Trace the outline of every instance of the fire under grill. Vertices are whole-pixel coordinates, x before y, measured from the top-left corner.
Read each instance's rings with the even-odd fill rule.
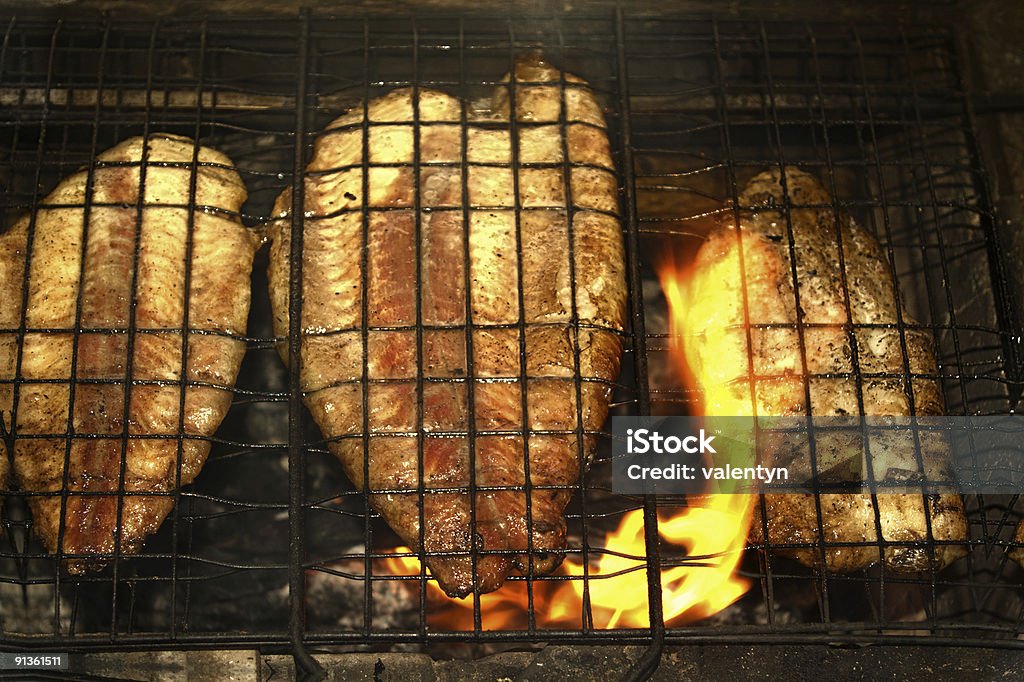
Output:
[[[637,16],[621,13],[584,16],[451,16],[342,18],[304,13],[294,17],[65,21],[16,17],[7,22],[0,47],[3,225],[30,211],[60,181],[124,138],[156,132],[183,134],[229,155],[250,192],[240,219],[253,230],[266,223],[277,195],[289,186],[298,194],[316,133],[341,112],[398,87],[435,88],[471,101],[487,95],[519,55],[540,50],[548,61],[589,81],[604,110],[619,180],[630,305],[622,373],[614,386],[612,415],[691,414],[700,398],[682,385],[670,359],[667,308],[653,268],[664,249],[693,254],[710,227],[731,215],[741,187],[758,172],[785,164],[809,172],[830,188],[834,207],[874,233],[891,263],[907,313],[935,338],[937,374],[950,415],[1011,413],[1022,391],[1021,329],[996,231],[953,31],[943,27],[774,23]],[[518,608],[477,594],[455,608],[429,588],[431,578],[346,478],[303,406],[297,375],[279,361],[271,328],[264,248],[256,256],[246,354],[230,411],[214,439],[209,461],[195,483],[174,494],[175,510],[136,556],[116,556],[103,572],[69,576],[32,536],[26,491],[7,491],[0,548],[0,645],[7,650],[243,647],[293,652],[301,667],[312,667],[309,651],[367,647],[558,642],[650,644],[636,671],[651,670],[663,642],[856,642],[1019,646],[1024,612],[1021,569],[1008,555],[1020,516],[1014,496],[969,496],[966,556],[942,571],[906,576],[875,567],[849,574],[810,570],[749,541],[739,570],[754,586],[741,600],[702,622],[665,622],[658,577],[664,569],[708,564],[658,536],[660,523],[686,508],[686,500],[615,495],[611,489],[610,426],[598,433],[594,462],[571,490],[567,556],[580,572],[510,577],[506,588],[524,595]],[[646,622],[626,628],[607,616],[591,595],[615,575],[596,572],[597,561],[613,554],[627,563],[619,573],[638,575]],[[609,537],[629,513],[639,513],[641,542],[629,548],[611,546]],[[553,619],[548,595],[571,583],[579,586],[576,610]],[[293,286],[292,315],[303,305]]]

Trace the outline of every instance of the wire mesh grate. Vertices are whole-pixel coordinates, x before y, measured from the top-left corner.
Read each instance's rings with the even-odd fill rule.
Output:
[[[953,32],[946,28],[719,21],[620,15],[552,17],[220,18],[145,21],[10,19],[0,47],[0,129],[6,154],[0,166],[5,226],[36,206],[61,178],[93,163],[97,153],[128,137],[156,131],[187,135],[230,156],[250,192],[239,219],[254,229],[266,223],[279,192],[292,187],[295,207],[303,206],[301,177],[317,134],[331,118],[397,88],[437,89],[473,102],[489,94],[521,53],[539,50],[557,67],[586,78],[605,111],[621,192],[630,307],[622,374],[614,387],[613,414],[688,413],[700,397],[681,386],[668,354],[667,310],[651,266],[666,247],[692,253],[710,228],[730,216],[742,186],[759,171],[784,164],[808,171],[830,187],[834,205],[877,236],[896,273],[899,293],[909,313],[936,341],[939,380],[950,414],[1003,414],[1014,409],[1020,392],[1019,325],[1008,288],[957,60]],[[658,537],[658,518],[683,510],[686,504],[611,494],[609,433],[599,432],[595,460],[571,493],[567,558],[581,567],[581,574],[511,576],[509,589],[522,590],[523,607],[495,627],[489,599],[471,595],[457,627],[437,615],[452,608],[429,591],[426,571],[390,572],[402,543],[347,480],[302,406],[299,379],[280,364],[275,344],[298,341],[273,337],[263,249],[256,255],[247,351],[231,405],[200,478],[176,494],[174,512],[138,553],[95,575],[67,576],[32,536],[25,491],[6,495],[0,551],[2,646],[189,646],[388,645],[392,643],[707,640],[1013,643],[1022,631],[1021,569],[1007,556],[1019,516],[1015,499],[980,496],[968,500],[970,531],[966,557],[942,572],[913,577],[893,575],[878,567],[852,574],[817,573],[752,547],[741,568],[756,586],[733,607],[699,624],[663,623],[656,570],[696,562]],[[601,606],[591,600],[593,561],[619,551],[606,545],[606,537],[632,511],[643,515],[646,546],[625,557],[644,579],[647,628],[602,627]],[[547,591],[572,582],[581,585],[578,611],[562,621],[548,617]]]

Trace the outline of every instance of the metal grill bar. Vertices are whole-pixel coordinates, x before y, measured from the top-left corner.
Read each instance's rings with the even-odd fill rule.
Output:
[[[613,496],[608,486],[610,433],[584,429],[579,345],[573,350],[575,429],[530,430],[529,411],[524,292],[514,292],[519,318],[506,325],[478,325],[473,319],[470,271],[463,268],[466,324],[423,324],[423,217],[433,210],[457,211],[468,230],[473,210],[498,209],[469,202],[472,169],[496,166],[469,160],[469,127],[508,130],[514,198],[516,273],[523,282],[524,216],[518,177],[522,169],[557,169],[564,183],[571,286],[576,287],[573,170],[597,167],[570,161],[564,96],[558,121],[563,161],[552,165],[524,162],[517,143],[532,124],[514,115],[521,84],[499,80],[520,53],[539,48],[558,67],[587,79],[602,102],[619,175],[629,308],[622,376],[612,384],[615,415],[689,411],[701,396],[665,378],[668,332],[651,267],[654,253],[668,244],[696,245],[712,223],[740,220],[743,182],[764,167],[794,165],[817,175],[830,190],[829,212],[838,235],[841,216],[853,216],[878,237],[915,324],[898,319],[903,371],[868,373],[854,362],[849,372],[803,373],[805,397],[812,379],[854,379],[860,407],[865,379],[938,380],[954,413],[999,413],[1013,410],[1021,391],[1020,327],[974,133],[974,106],[960,79],[949,30],[932,27],[805,25],[634,16],[620,9],[610,16],[403,18],[339,20],[304,13],[292,22],[228,19],[81,22],[18,18],[8,23],[0,53],[0,135],[11,151],[0,166],[6,216],[50,206],[43,197],[56,181],[81,166],[94,176],[97,152],[132,134],[167,130],[195,137],[189,194],[190,235],[197,210],[198,143],[225,150],[252,196],[238,217],[261,228],[279,191],[291,188],[291,253],[302,253],[305,178],[313,132],[346,109],[363,110],[358,132],[363,159],[350,170],[362,171],[361,310],[361,396],[366,407],[372,390],[390,380],[370,378],[367,345],[372,333],[408,333],[416,337],[418,385],[464,386],[470,413],[478,396],[472,344],[478,329],[510,329],[519,352],[521,426],[502,430],[476,425],[430,433],[469,440],[469,486],[429,487],[423,482],[424,398],[417,392],[418,495],[469,494],[473,526],[477,493],[523,494],[528,525],[533,523],[532,495],[548,490],[570,492],[568,557],[582,574],[537,575],[529,533],[525,574],[507,581],[525,594],[521,624],[493,629],[487,599],[474,593],[465,630],[447,630],[435,620],[441,607],[423,563],[413,576],[395,575],[382,568],[400,543],[361,494],[344,480],[324,438],[305,423],[299,370],[303,259],[292,258],[287,339],[271,332],[261,271],[257,272],[245,375],[202,475],[192,487],[155,494],[175,499],[173,516],[135,559],[115,551],[109,572],[68,578],[34,540],[22,548],[15,538],[29,528],[17,509],[42,492],[13,490],[7,495],[0,546],[0,601],[11,590],[45,590],[43,632],[31,632],[5,613],[0,648],[81,648],[256,646],[293,652],[301,669],[317,673],[309,646],[562,641],[648,644],[634,674],[648,674],[663,642],[723,641],[919,643],[1019,647],[1024,607],[1017,570],[1001,551],[1013,549],[1018,501],[977,496],[965,561],[939,574],[896,576],[883,566],[856,574],[806,571],[777,553],[811,543],[768,543],[751,548],[741,572],[761,585],[720,618],[685,628],[664,620],[662,568],[705,565],[707,557],[675,557],[662,544],[659,517],[683,509],[678,501]],[[372,325],[367,283],[370,167],[412,168],[415,214],[417,315],[411,325]],[[595,568],[602,557],[625,554],[645,578],[649,628],[602,630],[593,587],[613,578]],[[385,91],[412,87],[415,159],[410,164],[371,163],[371,135],[377,127],[404,124],[370,121],[368,102]],[[572,436],[582,470],[585,437],[599,443],[592,466],[571,486],[534,485],[529,472],[531,435]],[[420,140],[437,122],[420,120],[420,94],[429,87],[461,96],[459,160],[441,165],[421,158]],[[523,485],[486,485],[476,477],[477,436],[521,437],[527,471]],[[446,330],[465,337],[466,377],[426,377],[422,361],[425,335]],[[207,385],[187,380],[188,300],[181,330],[84,328],[79,308],[73,328],[0,328],[0,334],[53,333],[82,334],[122,334],[131,348],[138,334],[183,333],[179,408],[188,387]],[[422,205],[420,176],[433,167],[458,168],[461,202],[438,209]],[[936,373],[911,373],[905,334],[918,329],[934,335],[941,362]],[[582,582],[578,621],[570,625],[544,619],[549,589]],[[471,122],[472,101],[497,87],[508,88],[509,122]],[[642,550],[608,547],[604,537],[629,512],[640,510],[644,521]],[[139,492],[124,492],[126,434],[74,434],[75,438],[119,438],[122,452],[119,506]],[[360,439],[364,479],[370,480],[369,409],[362,411]],[[965,269],[985,273],[978,290],[962,291],[954,284]],[[487,556],[518,553],[472,545],[464,552],[475,568]],[[886,325],[840,325],[853,349],[861,332]],[[272,351],[287,343],[292,367],[285,375]],[[188,437],[179,418],[176,457],[180,465]],[[160,382],[133,379],[128,365],[124,392]],[[85,379],[34,382],[76,385],[123,383]],[[849,283],[841,266],[839,281],[851,320]],[[870,542],[873,552],[921,543]],[[252,541],[254,525],[282,544]],[[798,338],[824,324],[792,323]],[[82,210],[105,207],[89,190]],[[571,333],[581,336],[574,294]],[[913,614],[898,611],[906,600],[920,605]],[[763,378],[749,361],[751,387]],[[420,504],[420,559],[426,520]],[[24,385],[18,358],[14,394]],[[251,613],[223,605],[237,598]],[[788,200],[782,215],[805,206]],[[410,494],[399,487],[374,493]]]
[[[517,282],[523,283],[522,216],[523,207],[521,201],[519,171],[524,165],[520,158],[520,135],[517,112],[518,98],[518,84],[513,76],[508,85],[509,101],[510,160],[512,167],[513,193],[513,206],[515,215],[516,269]],[[518,322],[517,329],[518,337],[520,388],[520,404],[523,426],[522,430],[525,492],[527,500],[527,526],[533,528],[530,477],[529,414],[526,360],[526,323],[525,298],[522,286],[517,290]],[[528,536],[528,562],[527,583],[528,631],[536,631],[536,620],[535,613],[533,540],[531,532]],[[474,630],[482,627],[479,599],[474,594]],[[585,627],[589,617],[589,591],[585,588],[583,599],[583,614],[582,623]],[[507,68],[510,74],[515,74],[515,54],[510,50]],[[467,347],[467,375],[475,376],[469,361],[471,357],[471,347]],[[510,44],[515,44],[514,28],[510,23],[508,39]],[[571,221],[572,202],[567,198],[567,220]],[[466,292],[470,291],[469,267],[467,267]],[[464,57],[460,62],[460,76],[465,67]],[[472,321],[471,315],[467,312],[467,330]],[[476,434],[474,424],[470,436],[470,443]],[[470,263],[467,239],[466,264]],[[467,331],[467,340],[472,338],[472,331]],[[464,41],[464,26],[459,40]],[[462,190],[468,193],[468,186],[464,184]],[[468,138],[464,138],[463,144],[468,145]],[[464,153],[468,154],[468,147],[464,147]],[[475,404],[469,399],[468,405]]]
[[[868,118],[868,131],[872,144],[874,169],[878,175],[878,182],[882,188],[881,197],[883,220],[887,245],[886,252],[890,268],[894,268],[896,262],[892,247],[893,239],[885,188],[885,182],[878,153],[878,137],[876,125],[873,121],[872,101],[866,90],[867,72],[865,68],[863,45],[858,34],[854,33],[858,51],[857,56],[860,72],[860,87],[863,92]],[[906,345],[905,325],[902,305],[896,305],[896,313],[903,372],[909,377],[910,367]],[[880,626],[887,626],[886,607],[886,593],[887,567],[883,561],[880,580],[879,601]],[[915,408],[913,390],[908,384],[904,389],[910,409],[910,414],[914,414]],[[928,530],[928,538],[932,537],[932,522],[930,510],[925,504],[925,520]],[[874,531],[882,539],[881,519],[876,515]],[[878,496],[872,496],[871,503],[878,506]],[[895,290],[902,301],[900,289],[897,281]],[[858,397],[862,400],[863,396],[861,391]],[[935,593],[932,589],[933,603]],[[858,143],[861,142],[858,132]]]
[[[832,212],[833,216],[833,228],[836,240],[839,276],[844,308],[845,319],[851,322],[855,319],[851,306],[851,299],[840,223],[841,217],[835,198],[839,193],[832,170],[833,158],[828,133],[828,116],[824,104],[819,102],[819,114],[823,123],[822,131],[829,190],[833,200]],[[859,412],[864,415],[863,375],[860,365],[857,338],[851,323],[845,330],[847,339],[851,349],[851,364],[852,374],[855,381],[856,399]],[[815,88],[820,98],[823,91],[821,80],[817,44],[812,31],[808,28],[808,36],[815,68]],[[866,452],[868,479],[874,489],[875,479],[870,452]],[[886,575],[885,561],[881,561],[879,583],[884,586]],[[876,537],[883,538],[879,517],[875,515],[875,529]],[[872,505],[877,509],[877,494],[871,496]],[[810,375],[805,365],[803,373]],[[906,349],[902,347],[902,352],[906,358]],[[881,612],[884,619],[884,602]],[[817,511],[820,519],[820,504]],[[803,324],[804,329],[810,325]]]
[[[771,51],[768,44],[768,35],[763,22],[759,25],[760,43],[763,50],[767,95],[765,118],[771,129],[768,146],[775,150],[777,167],[781,170],[786,167],[779,116],[775,103],[775,86],[771,74]],[[793,286],[799,356],[799,372],[802,378],[804,405],[812,405],[810,380],[807,375],[808,357],[804,332],[804,313],[801,305],[800,286]],[[798,281],[792,212],[792,201],[785,172],[781,172],[780,179],[784,205],[781,214],[786,223],[787,247],[792,282]],[[829,569],[825,543],[817,543],[816,549],[822,575],[819,583],[822,617],[826,624],[832,620],[829,598]],[[815,476],[813,483],[816,523],[818,529],[825,528],[821,501],[819,480]],[[818,471],[817,443],[812,437],[809,441],[809,453],[812,471]],[[767,552],[772,553],[771,537],[766,533],[764,537]],[[749,303],[748,299],[745,322],[749,328]],[[872,493],[872,503],[877,510],[877,497]],[[750,299],[749,289],[745,286],[744,297]],[[812,418],[808,409],[807,424],[811,426]],[[737,244],[741,245],[740,234],[737,230]],[[742,280],[747,281],[745,272],[741,272]],[[849,292],[845,291],[845,298],[849,301]],[[741,261],[743,251],[740,245]]]
[[[83,216],[84,224],[82,246],[80,252],[80,261],[84,264],[89,222],[94,202],[93,191],[96,163],[95,159],[90,159],[87,170],[87,177]],[[71,375],[77,375],[79,340],[81,336],[76,329],[82,326],[82,310],[80,293],[75,318],[75,330],[72,337]],[[55,632],[60,632],[61,628],[60,610],[61,606],[59,597],[62,577],[55,566],[53,593],[54,608],[53,625]],[[100,66],[97,70],[97,92],[103,92],[103,65],[106,59],[110,28],[108,24],[104,29],[100,50],[99,61]],[[93,132],[90,144],[90,156],[94,157],[99,150],[97,147],[98,141],[100,110],[100,102],[98,98],[94,114]],[[64,458],[65,473],[62,488],[67,489],[69,484],[68,475],[72,440],[68,439],[65,449]],[[58,532],[58,537],[63,537],[63,527],[67,501],[66,495],[61,502],[61,527]],[[69,386],[69,404],[74,406],[76,385],[72,382]],[[73,433],[73,420],[72,413],[70,409],[66,427],[68,433]],[[84,280],[84,269],[80,275],[78,285],[81,293]]]
[[[364,209],[369,203],[369,104],[371,97],[369,70],[370,66],[370,24],[364,20],[363,42],[364,46],[362,69],[364,88],[362,102],[361,170],[362,174],[361,195]],[[368,285],[368,247],[369,219],[368,212],[364,210],[361,215],[361,256],[360,263],[361,319],[363,323],[360,330],[362,347],[361,370],[363,377],[369,377],[368,340],[369,327]],[[372,580],[366,580],[364,584],[364,627],[367,637],[373,630],[373,599]],[[364,576],[372,576],[372,563],[369,548],[373,546],[371,525],[368,521],[364,526]],[[367,482],[370,476],[369,455],[369,439],[363,436],[363,477]],[[364,409],[362,416],[362,434],[370,433],[368,409]],[[369,405],[369,382],[363,382],[361,397],[364,406]],[[372,514],[368,495],[364,497],[363,509],[366,520],[370,518]],[[425,622],[425,605],[421,595],[419,603],[420,622]]]
[[[569,119],[567,109],[568,96],[566,75],[563,69],[559,74],[559,102],[558,125],[562,159],[562,181],[564,188],[565,211],[568,236],[568,262],[570,289],[570,329],[573,359],[572,370],[575,407],[575,441],[580,480],[580,490],[586,490],[588,477],[588,453],[586,452],[582,395],[582,382],[580,335],[576,265],[577,242],[576,217],[583,210],[574,199],[568,140]],[[591,630],[593,625],[593,605],[590,593],[590,565],[591,549],[589,545],[587,510],[587,498],[584,493],[581,497],[581,528],[582,542],[581,555],[584,577],[581,626],[584,632]],[[561,63],[565,65],[566,47],[560,16],[555,22],[556,53]],[[649,582],[660,582],[659,577],[655,574],[647,576]],[[512,111],[509,119],[518,118],[518,112]],[[528,377],[523,375],[523,384],[528,383]],[[529,424],[524,414],[524,424]]]
[[[302,362],[301,343],[303,334],[302,315],[303,291],[303,257],[290,259],[288,311],[289,317],[288,349],[289,355],[289,418],[288,451],[289,503],[288,513],[289,531],[289,581],[288,586],[289,632],[296,668],[311,680],[323,679],[327,674],[309,653],[305,644],[305,571],[306,559],[304,547],[305,491],[304,480],[305,462],[301,373]],[[298,49],[294,143],[294,158],[292,175],[290,253],[303,254],[305,199],[306,125],[310,21],[308,9],[301,12],[297,39]]]
[[[199,143],[194,143],[190,170],[188,222],[186,241],[183,314],[182,318],[183,334],[182,350],[179,370],[182,377],[186,377],[188,372],[188,355],[191,330],[189,324],[190,310],[192,271],[193,239],[197,206],[197,188],[199,169]],[[184,439],[178,441],[176,449],[175,504],[172,513],[172,543],[173,553],[171,565],[171,614],[170,618],[171,638],[176,637],[178,630],[177,605],[177,578],[179,559],[178,555],[181,501],[181,472],[184,450]],[[201,26],[199,74],[196,85],[197,98],[193,139],[198,140],[201,135],[203,116],[200,97],[204,86],[206,70],[207,27],[205,22]],[[179,405],[178,433],[185,433],[186,390],[183,382],[180,392]]]
[[[727,185],[731,204],[731,211],[734,224],[740,225],[739,200],[739,188],[734,165],[730,128],[732,124],[729,115],[729,107],[724,103],[727,95],[723,74],[724,70],[722,43],[719,24],[716,20],[712,26],[715,57],[713,66],[715,83],[720,92],[719,100],[716,104],[716,112],[721,122],[721,141],[726,154]],[[771,552],[762,552],[760,560],[764,568],[764,575],[761,579],[762,593],[766,603],[771,604],[773,599],[772,560]],[[768,539],[766,503],[764,496],[759,496],[757,503],[759,510],[762,537]],[[743,319],[749,323],[750,317],[750,306],[747,288],[741,289]],[[748,358],[747,369],[749,380],[749,390],[754,396],[756,376],[754,368],[753,358]],[[738,241],[738,245],[740,277],[746,280],[746,259],[742,257],[743,249],[742,241]],[[770,607],[767,611],[767,623],[773,626],[775,618],[774,611]],[[753,347],[749,324],[745,338],[746,347]],[[760,433],[755,429],[755,444],[759,443]]]
[[[626,32],[623,14],[620,8],[616,14],[617,73],[620,87],[622,161],[624,178],[623,191],[627,254],[630,286],[630,326],[635,344],[633,350],[634,371],[638,377],[648,377],[646,341],[646,327],[642,294],[643,289],[640,259],[639,236],[636,203],[636,191],[630,109],[630,98]],[[662,599],[660,541],[658,529],[658,506],[656,496],[646,496],[643,502],[644,524],[644,539],[649,607],[648,612],[652,638],[651,644],[630,671],[631,679],[647,679],[659,665],[665,636],[665,627]],[[637,414],[643,416],[651,415],[648,383],[644,381],[638,385],[637,399]]]
[[[997,230],[995,209],[989,189],[988,173],[982,160],[977,135],[976,111],[989,109],[983,104],[977,106],[970,97],[963,100],[963,114],[967,122],[965,133],[970,161],[970,173],[976,174],[979,180],[976,184],[978,195],[979,221],[985,235],[988,259],[999,328],[1009,330],[1024,329],[1017,304],[1020,293],[1014,291],[1008,280],[1006,268],[1008,264],[1004,260],[1000,246],[1000,236]],[[1011,409],[1016,410],[1024,388],[1024,351],[1022,347],[1022,338],[1004,334],[1002,340]],[[957,49],[952,55],[959,88],[964,89],[960,54],[963,50]],[[919,107],[917,115],[924,117],[923,113]]]

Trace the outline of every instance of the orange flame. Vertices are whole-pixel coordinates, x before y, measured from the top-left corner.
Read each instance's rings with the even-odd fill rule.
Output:
[[[686,277],[671,258],[665,261],[658,273],[669,308],[672,355],[682,371],[703,394],[703,413],[708,416],[753,416],[749,392],[735,390],[736,378],[746,375],[748,359],[745,334],[730,324],[729,320],[742,319],[742,298],[737,289],[742,281],[738,248],[733,247],[726,256],[712,266]],[[704,556],[703,565],[696,568],[686,565],[668,571],[680,580],[680,589],[670,595],[664,593],[666,621],[674,610],[684,613],[694,609],[696,618],[704,618],[728,607],[747,592],[751,582],[736,574],[751,521],[754,496],[745,494],[712,495],[704,497],[705,506],[691,508],[670,520],[659,519],[659,528],[664,535],[677,538],[689,551],[687,557],[698,561]],[[695,352],[698,345],[714,350],[701,354]],[[690,329],[701,329],[701,338],[694,338]],[[690,338],[690,343],[682,343],[683,338]]]
[[[747,592],[751,582],[736,574],[751,520],[753,496],[740,494],[712,495],[698,499],[702,506],[690,506],[671,515],[659,515],[659,532],[663,541],[686,550],[679,560],[663,559],[663,564],[678,564],[662,569],[661,579],[664,620],[676,624],[703,619],[728,607]],[[589,594],[594,627],[607,629],[649,627],[649,613],[643,514],[640,509],[625,513],[617,529],[607,535],[600,558],[589,566],[585,582],[583,564],[568,557],[556,574],[569,580],[533,580],[533,610],[536,627],[581,627],[585,585]],[[720,287],[708,282],[688,282],[681,269],[670,263],[660,269],[659,277],[670,307],[673,358],[705,393],[704,413],[709,415],[740,416],[751,414],[751,404],[725,388],[725,379],[746,373],[745,345],[736,346],[735,330],[717,322],[738,306],[735,287]],[[530,593],[525,580],[508,581],[499,591],[479,596],[481,623],[484,630],[527,628]],[[428,583],[429,624],[440,629],[465,630],[474,629],[474,599],[450,600],[433,581]],[[703,316],[699,327],[707,332],[698,342],[722,349],[707,366],[679,340],[696,315]],[[415,556],[385,558],[384,569],[393,575],[420,576],[420,563]],[[740,282],[738,254],[699,276],[722,279],[727,282]],[[702,300],[690,302],[687,291],[700,290]],[[394,552],[412,554],[407,547],[398,547]]]

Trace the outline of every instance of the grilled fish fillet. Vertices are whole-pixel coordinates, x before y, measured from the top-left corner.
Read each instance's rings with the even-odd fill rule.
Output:
[[[910,392],[918,415],[941,415],[945,408],[937,381],[916,377],[908,387],[901,378],[870,377],[882,373],[900,377],[905,374],[897,322],[898,298],[889,266],[876,240],[846,216],[839,220],[849,297],[850,320],[840,278],[840,260],[831,197],[813,176],[791,167],[785,169],[786,192],[778,168],[755,176],[739,197],[742,247],[750,325],[780,325],[750,328],[750,348],[744,318],[738,235],[732,224],[712,233],[697,254],[688,296],[690,306],[686,322],[686,356],[696,375],[713,384],[702,386],[714,403],[706,410],[721,410],[725,404],[752,407],[748,359],[757,378],[756,413],[763,416],[810,415],[911,415]],[[815,496],[807,494],[769,494],[764,497],[765,517],[753,520],[752,539],[762,543],[765,525],[770,546],[792,544],[804,547],[777,550],[813,567],[825,563],[830,571],[856,571],[880,560],[877,527],[886,541],[912,544],[889,546],[883,551],[887,566],[894,571],[910,572],[943,567],[964,553],[962,546],[938,544],[929,553],[924,542],[931,538],[942,543],[966,540],[966,520],[960,495],[878,494],[877,511],[869,494],[820,494],[822,535],[819,531]],[[921,329],[905,329],[906,355],[912,375],[935,376],[937,372],[930,335]],[[926,453],[925,471],[932,481],[950,477],[949,449]],[[804,326],[803,336],[807,366],[802,367],[789,240],[794,242],[796,278]],[[893,466],[917,472],[913,452],[900,452]],[[858,370],[862,376],[863,410],[859,407],[854,374]],[[788,218],[781,209],[787,196],[792,205],[819,208],[793,208]],[[847,324],[855,325],[856,365]],[[806,401],[803,377],[809,373],[810,405]],[[819,461],[819,472],[838,463]],[[903,314],[905,325],[915,324]]]
[[[307,405],[353,484],[370,492],[372,504],[404,541],[425,553],[427,566],[449,596],[496,590],[514,567],[541,575],[560,564],[566,539],[565,504],[596,443],[591,433],[602,427],[619,368],[626,293],[616,183],[602,111],[585,82],[530,56],[515,67],[515,134],[509,119],[510,88],[503,85],[462,119],[465,102],[438,91],[400,89],[365,104],[369,119],[365,159],[362,105],[329,124],[317,141],[305,182],[301,378]],[[268,277],[277,335],[287,334],[291,221],[276,224]],[[276,211],[286,217],[292,198],[280,196]],[[532,490],[528,507],[524,491],[527,463]],[[513,145],[517,139],[519,170],[513,174]],[[489,490],[469,494],[470,480]],[[524,421],[528,430],[528,458],[524,455]],[[363,164],[370,168],[364,188]],[[414,163],[420,162],[418,189]]]
[[[15,421],[14,470],[22,490],[53,495],[29,497],[36,532],[49,550],[69,555],[64,565],[74,573],[101,566],[113,552],[133,553],[160,525],[173,506],[175,488],[193,482],[211,449],[208,441],[227,412],[245,343],[226,335],[243,335],[247,322],[252,259],[259,240],[235,218],[247,193],[229,158],[213,149],[199,147],[200,169],[192,172],[194,142],[168,133],[129,139],[98,155],[91,188],[85,169],[67,177],[41,203],[34,216],[23,218],[0,238],[0,294],[4,299],[2,328],[18,328],[24,306],[26,334],[3,334],[0,355],[4,379],[22,378],[15,403],[11,383],[4,383],[0,398],[5,415],[13,408]],[[183,363],[182,328],[187,309],[187,363]],[[190,211],[190,184],[194,181],[194,203],[204,209]],[[125,375],[133,382],[126,408]],[[164,495],[112,494],[122,489],[131,493],[160,493]],[[190,386],[182,394],[181,381],[202,383]],[[140,182],[146,189],[139,208]],[[20,374],[16,366],[21,343]],[[27,299],[22,298],[27,275]]]

